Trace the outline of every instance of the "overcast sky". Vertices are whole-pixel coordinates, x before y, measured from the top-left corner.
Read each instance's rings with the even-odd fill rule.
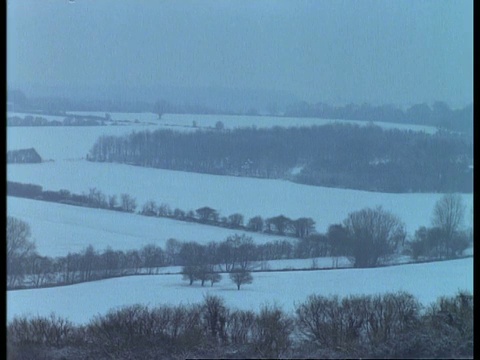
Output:
[[[212,87],[219,88],[280,90],[289,92],[309,102],[361,102],[406,104],[443,100],[453,106],[462,106],[473,100],[473,2],[465,0],[360,1],[244,0],[235,1],[133,0],[7,0],[7,73],[9,85],[26,90],[41,86],[90,88],[105,85],[117,87],[140,86],[164,86],[198,88]]]

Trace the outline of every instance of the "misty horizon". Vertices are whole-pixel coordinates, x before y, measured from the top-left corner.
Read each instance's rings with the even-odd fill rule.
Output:
[[[178,99],[178,103],[201,104],[211,97],[222,103],[222,92],[232,97],[261,98],[283,105],[299,101],[340,105],[349,103],[392,104],[400,106],[444,101],[453,108],[467,105],[473,101],[473,3],[444,1],[396,2],[267,1],[263,2],[148,2],[139,6],[128,0],[120,2],[79,0],[74,2],[65,1],[45,2],[24,1],[7,3],[7,88],[21,90],[29,97],[53,96],[89,99],[110,98],[152,102],[162,98]]]

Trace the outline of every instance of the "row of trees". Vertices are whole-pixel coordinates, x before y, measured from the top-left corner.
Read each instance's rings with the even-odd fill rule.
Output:
[[[440,298],[425,309],[412,294],[399,292],[373,296],[369,295],[344,297],[313,295],[295,307],[295,314],[289,314],[277,306],[265,305],[257,312],[229,308],[221,297],[207,295],[200,304],[171,306],[162,305],[151,308],[141,305],[126,306],[95,318],[83,326],[75,325],[65,319],[52,315],[48,317],[16,318],[7,323],[7,358],[56,358],[83,359],[87,358],[106,359],[211,358],[462,358],[473,356],[473,297],[471,293],[459,292],[456,296]]]
[[[88,193],[76,194],[64,189],[56,191],[43,190],[42,186],[31,184],[25,184],[11,181],[7,181],[7,195],[60,203],[77,206],[81,206],[98,208],[133,213],[137,207],[136,199],[131,195],[124,193],[119,196],[115,195],[108,196],[96,188],[90,188]]]
[[[461,196],[457,194],[447,194],[436,203],[433,214],[432,228],[421,227],[417,230],[413,239],[407,242],[404,225],[398,217],[380,207],[363,209],[349,214],[342,224],[332,224],[326,234],[314,234],[292,242],[279,240],[263,244],[254,244],[253,238],[243,235],[234,235],[219,243],[213,242],[203,245],[193,242],[183,243],[174,239],[167,240],[165,250],[154,245],[145,246],[140,252],[132,250],[126,253],[109,249],[99,256],[91,245],[81,254],[73,254],[54,260],[47,257],[42,257],[35,253],[33,244],[30,240],[30,228],[27,223],[12,217],[7,217],[7,283],[10,288],[24,285],[24,275],[29,275],[34,286],[42,286],[48,283],[59,284],[93,280],[103,277],[116,276],[139,273],[140,269],[145,269],[148,274],[163,266],[174,265],[183,266],[184,278],[192,284],[197,280],[201,281],[202,286],[209,281],[213,284],[219,281],[218,272],[238,273],[231,278],[240,289],[241,284],[250,282],[249,272],[253,262],[290,258],[313,258],[323,256],[331,256],[335,258],[342,256],[350,257],[355,267],[361,268],[378,266],[389,260],[389,256],[397,253],[402,249],[417,259],[453,258],[461,254],[473,241],[473,231],[464,231],[463,224],[465,209]]]
[[[88,155],[90,161],[125,163],[140,166],[214,174],[268,178],[281,178],[312,185],[390,192],[471,192],[473,188],[472,172],[469,167],[473,162],[473,145],[458,135],[442,132],[432,135],[421,132],[403,131],[396,129],[383,129],[377,126],[362,126],[347,124],[331,124],[326,126],[263,129],[247,128],[219,131],[176,132],[169,130],[143,131],[120,136],[103,135],[94,144]],[[292,175],[292,169],[299,167],[303,170]]]
[[[234,229],[256,232],[262,232],[284,236],[291,236],[299,238],[305,238],[315,233],[315,221],[310,218],[303,217],[294,220],[282,215],[264,219],[260,216],[254,216],[245,223],[245,216],[239,213],[232,214],[227,217],[222,215],[216,210],[207,206],[187,211],[177,208],[173,209],[170,205],[163,203],[157,205],[155,201],[149,200],[142,207],[138,214],[149,216],[164,217],[182,221],[195,222]],[[134,212],[137,208],[137,201],[133,196],[124,193],[119,196],[113,195],[108,196],[96,188],[91,188],[88,193],[80,194],[71,193],[67,190],[47,191],[38,185],[20,183],[7,181],[7,195],[61,203],[72,205],[92,207],[127,212]]]

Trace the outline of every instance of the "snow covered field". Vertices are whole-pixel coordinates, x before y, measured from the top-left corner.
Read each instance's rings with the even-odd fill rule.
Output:
[[[347,296],[349,295],[374,294],[403,290],[413,294],[425,305],[432,303],[440,296],[453,296],[460,290],[467,290],[473,293],[473,258],[432,263],[394,266],[385,268],[289,272],[255,273],[253,284],[244,285],[239,292],[235,286],[224,274],[222,281],[212,287],[208,286],[202,288],[197,284],[190,286],[181,279],[181,275],[148,275],[111,279],[62,287],[29,290],[7,291],[7,322],[20,315],[37,315],[48,316],[53,312],[76,323],[86,323],[96,315],[105,313],[110,309],[138,303],[153,306],[160,304],[184,304],[201,302],[205,293],[222,296],[228,305],[235,308],[258,310],[261,305],[276,303],[287,311],[293,312],[295,303],[303,302],[311,294]]]
[[[97,251],[102,251],[109,246],[115,250],[123,250],[138,249],[149,244],[155,244],[165,249],[166,240],[173,238],[182,241],[194,241],[203,244],[213,241],[219,242],[234,234],[252,236],[255,243],[259,244],[284,238],[277,236],[253,233],[167,219],[149,217],[133,214],[97,209],[73,206],[12,197],[7,197],[7,214],[25,221],[30,225],[32,233],[32,240],[35,240],[38,254],[52,256],[64,256],[71,252],[80,252],[91,244]]]
[[[145,124],[135,124],[137,125],[113,126],[62,126],[14,127],[7,127],[7,150],[12,150],[30,148],[35,148],[43,160],[68,160],[85,158],[88,152],[98,138],[102,135],[122,135],[131,133],[133,131],[139,131],[147,129],[153,130],[158,128],[155,126],[149,126]]]
[[[246,220],[257,215],[266,218],[282,214],[291,218],[310,217],[316,221],[318,231],[325,232],[330,224],[342,222],[350,212],[379,205],[399,216],[406,224],[408,232],[413,233],[420,225],[429,226],[435,202],[443,195],[428,193],[393,194],[320,187],[297,184],[287,181],[210,175],[130,166],[122,164],[104,163],[94,163],[82,160],[78,161],[60,161],[37,164],[13,164],[7,166],[7,179],[12,181],[42,185],[46,190],[55,190],[66,189],[75,193],[87,193],[90,188],[96,188],[108,195],[127,193],[135,197],[140,208],[147,200],[154,200],[157,204],[166,203],[173,208],[177,207],[186,211],[208,206],[218,210],[223,217],[237,212],[243,214]],[[473,194],[462,194],[469,215],[473,204]]]

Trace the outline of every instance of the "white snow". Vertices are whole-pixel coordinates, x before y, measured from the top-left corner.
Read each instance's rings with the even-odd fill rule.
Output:
[[[343,221],[350,212],[379,205],[397,215],[406,225],[408,232],[413,233],[420,226],[429,226],[435,202],[443,195],[435,193],[423,193],[393,194],[321,187],[297,184],[288,181],[211,175],[138,167],[121,164],[103,163],[95,163],[84,161],[57,161],[39,164],[8,164],[7,169],[7,180],[41,185],[47,190],[55,190],[66,189],[75,193],[87,193],[90,188],[96,188],[108,195],[126,193],[136,197],[139,207],[149,200],[159,203],[167,203],[173,208],[177,207],[183,210],[193,210],[205,206],[215,208],[223,217],[240,212],[247,220],[256,215],[266,218],[282,214],[291,218],[310,217],[316,221],[318,231],[325,232],[329,225]],[[473,208],[473,194],[463,194],[462,197],[468,209]]]
[[[466,290],[473,293],[473,258],[459,260],[371,269],[351,269],[314,271],[253,273],[254,280],[252,284],[244,285],[240,292],[224,273],[221,283],[203,287],[198,284],[191,286],[181,279],[181,275],[146,275],[112,279],[55,288],[7,291],[7,321],[11,321],[15,316],[27,315],[34,316],[38,315],[47,316],[53,312],[76,323],[86,323],[96,315],[102,315],[111,309],[139,303],[151,306],[162,304],[174,305],[201,302],[205,293],[222,296],[228,305],[235,308],[258,310],[261,305],[275,303],[285,310],[293,313],[295,303],[303,302],[311,294],[347,296],[349,295],[378,294],[403,290],[412,293],[425,305],[432,303],[440,296],[453,296],[460,290]]]
[[[31,226],[32,238],[35,241],[38,253],[45,256],[64,256],[71,252],[80,252],[91,244],[96,250],[101,251],[110,246],[113,250],[123,250],[138,249],[149,244],[155,244],[165,249],[166,240],[172,238],[182,241],[195,241],[202,244],[206,244],[212,241],[219,242],[234,234],[251,236],[256,244],[283,239],[293,240],[288,238],[271,235],[248,232],[161,218],[148,217],[135,214],[125,213],[106,210],[80,207],[12,197],[7,197],[7,212],[9,216],[13,216],[27,222]]]
[[[114,126],[59,126],[49,127],[45,126],[29,127],[7,127],[7,150],[13,150],[29,148],[35,148],[43,160],[66,160],[85,158],[87,154],[98,138],[102,135],[122,135],[131,133],[133,131],[139,131],[147,129],[156,130],[156,126],[150,126],[143,124],[136,125]]]

